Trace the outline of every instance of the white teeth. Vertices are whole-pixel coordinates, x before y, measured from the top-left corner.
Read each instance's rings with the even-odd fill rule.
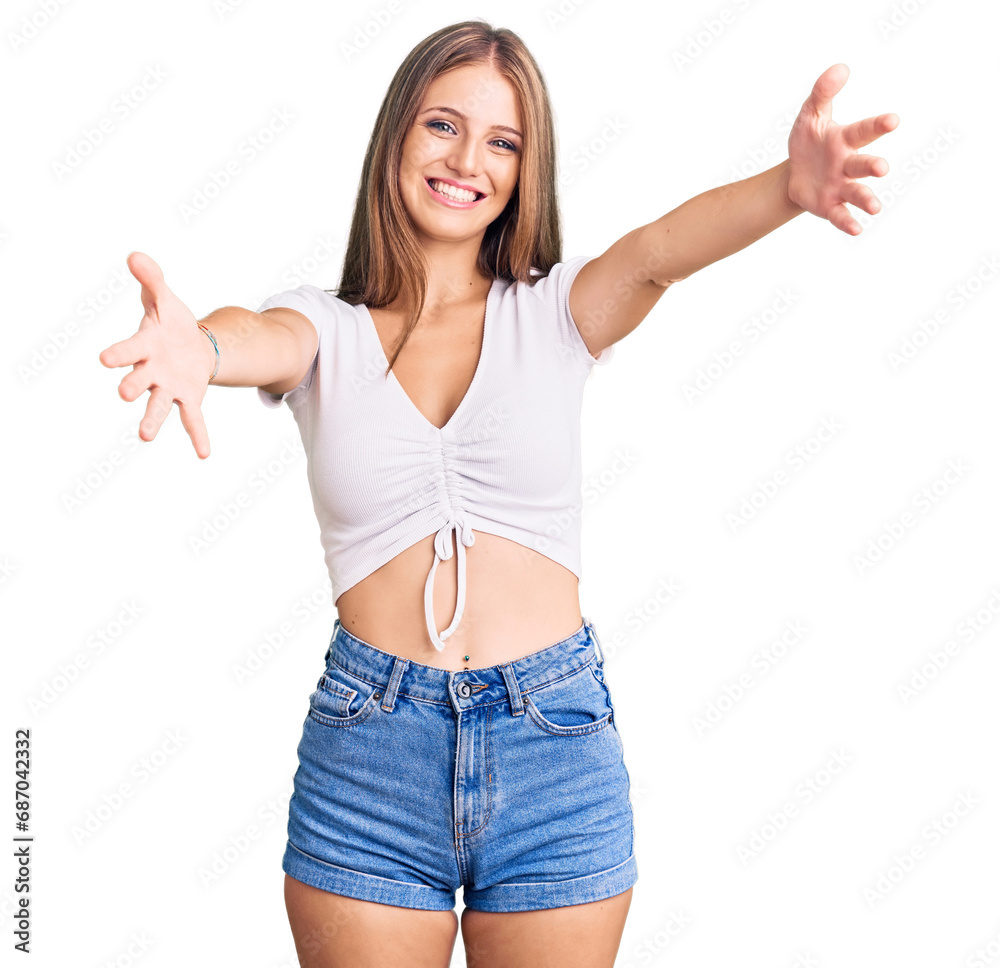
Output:
[[[434,190],[449,197],[459,201],[473,201],[478,197],[476,193],[467,191],[436,180],[431,180],[429,183]]]

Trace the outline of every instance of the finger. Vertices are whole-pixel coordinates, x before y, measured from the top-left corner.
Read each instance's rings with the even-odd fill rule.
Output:
[[[99,354],[99,361],[105,366],[111,368],[135,364],[145,359],[147,352],[145,333],[140,331],[125,339],[112,344]]]
[[[888,173],[889,166],[885,158],[864,154],[853,154],[845,161],[844,173],[848,178],[881,177]]]
[[[162,271],[156,262],[146,254],[138,251],[133,251],[126,259],[129,270],[142,286],[140,296],[143,306],[147,313],[155,313],[157,303],[165,297],[172,294],[164,279]]]
[[[831,118],[833,97],[842,89],[848,78],[850,71],[846,64],[838,63],[828,68],[815,82],[809,96],[803,104],[818,116],[826,120]]]
[[[839,203],[832,208],[828,214],[828,220],[837,228],[852,236],[860,234],[862,230],[861,226],[851,215],[845,204]]]
[[[870,214],[877,214],[881,209],[881,204],[868,186],[858,183],[852,183],[844,189],[843,197],[845,201]]]
[[[134,366],[133,370],[122,379],[119,385],[119,396],[127,402],[135,401],[147,390],[156,389],[147,364],[141,363]]]
[[[210,455],[210,448],[207,430],[200,407],[196,405],[178,402],[182,424],[190,437],[199,458],[204,459]]]
[[[889,113],[871,117],[843,126],[842,133],[846,144],[854,150],[866,146],[898,126],[899,120],[897,115]]]
[[[138,435],[142,441],[152,441],[169,413],[172,403],[171,394],[159,387],[152,387],[144,415],[139,427]]]

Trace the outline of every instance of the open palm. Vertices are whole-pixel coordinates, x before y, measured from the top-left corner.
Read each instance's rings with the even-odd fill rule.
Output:
[[[122,379],[119,385],[119,394],[125,401],[133,401],[148,389],[150,396],[139,429],[140,440],[151,441],[169,413],[173,402],[178,404],[181,420],[200,458],[208,458],[210,451],[208,435],[200,406],[205,394],[213,367],[206,351],[207,341],[191,311],[167,286],[159,267],[148,255],[132,251],[127,260],[128,269],[141,284],[141,300],[145,313],[135,334],[104,349],[99,356],[100,362],[107,367],[132,366],[133,370]]]
[[[882,208],[872,190],[855,179],[886,175],[889,167],[885,159],[874,155],[858,154],[858,148],[865,146],[898,126],[899,118],[894,114],[882,114],[844,125],[832,121],[832,99],[843,87],[849,75],[849,68],[843,63],[830,66],[816,81],[793,124],[788,143],[789,169],[787,192],[790,201],[804,210],[830,221],[834,226],[850,235],[859,235],[863,228],[850,214],[846,202],[871,214],[877,213]]]

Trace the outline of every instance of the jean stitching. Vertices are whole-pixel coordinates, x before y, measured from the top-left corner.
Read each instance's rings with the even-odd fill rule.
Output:
[[[599,719],[591,723],[578,724],[571,726],[562,726],[552,723],[545,719],[534,702],[526,702],[526,706],[532,719],[539,727],[553,735],[585,735],[602,730],[611,724],[613,712],[609,712]],[[526,693],[524,698],[529,698]]]
[[[349,727],[358,725],[368,719],[376,707],[381,696],[380,692],[374,692],[366,701],[365,705],[356,713],[349,717],[331,717],[310,706],[309,716],[321,725],[339,727]]]
[[[522,695],[529,694],[570,677],[578,673],[587,668],[592,666],[593,662],[593,658],[586,662],[564,673],[546,681],[532,686],[526,690],[522,690]]]
[[[351,688],[332,679],[324,673],[317,688],[323,690],[330,692],[345,699],[350,703],[359,692]]]
[[[289,840],[291,847],[314,862],[337,870],[341,870],[354,875],[359,875],[364,878],[370,880],[384,881],[394,885],[399,884],[408,888],[412,888],[440,893],[438,889],[425,885],[380,876],[330,863],[308,852]]]
[[[386,683],[367,679],[366,677],[355,672],[345,667],[336,661],[336,659],[333,659],[328,662],[328,667],[331,666],[335,667],[344,673],[365,683],[382,689],[386,688]]]
[[[484,727],[486,731],[486,752],[485,759],[488,776],[487,787],[487,801],[484,820],[478,827],[473,830],[467,831],[460,831],[458,834],[459,838],[473,835],[484,829],[490,817],[492,804],[492,791],[490,753],[490,722],[492,715],[492,709],[487,708],[486,722]],[[463,822],[459,821],[457,826],[462,826]]]

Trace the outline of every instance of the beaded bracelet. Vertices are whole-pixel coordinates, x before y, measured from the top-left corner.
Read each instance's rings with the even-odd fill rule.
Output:
[[[211,384],[218,372],[220,357],[218,346],[215,337],[207,327],[199,323],[199,328],[204,332],[205,332],[213,344],[216,355],[216,363],[214,371],[209,379],[208,383]]]

